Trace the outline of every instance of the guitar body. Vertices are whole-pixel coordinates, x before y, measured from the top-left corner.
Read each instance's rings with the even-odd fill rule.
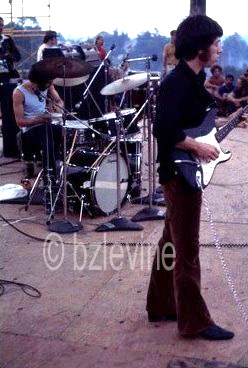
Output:
[[[212,109],[206,116],[203,122],[199,127],[185,130],[186,135],[196,139],[199,142],[210,144],[216,147],[220,152],[219,156],[217,159],[210,162],[203,161],[197,158],[192,154],[186,151],[178,149],[175,149],[172,154],[172,158],[176,165],[179,173],[183,176],[187,183],[194,189],[200,190],[201,188],[205,188],[209,183],[213,175],[215,169],[218,164],[226,161],[230,159],[232,153],[222,151],[221,147],[216,139],[217,130],[215,126],[216,109]]]

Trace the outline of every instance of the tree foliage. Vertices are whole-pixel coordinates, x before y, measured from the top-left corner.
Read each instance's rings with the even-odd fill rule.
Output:
[[[225,39],[223,43],[223,49],[221,57],[221,64],[224,66],[233,66],[237,68],[244,68],[245,65],[247,65],[248,59],[248,45],[242,37],[236,33],[235,34]]]
[[[114,66],[119,66],[126,57],[133,59],[155,55],[159,56],[157,61],[151,61],[149,65],[145,64],[145,60],[133,62],[130,62],[130,68],[135,71],[145,71],[148,66],[153,71],[162,71],[162,56],[164,45],[169,42],[170,38],[165,36],[161,36],[155,28],[153,33],[148,31],[140,33],[135,39],[130,39],[127,33],[119,33],[116,29],[112,34],[104,32],[99,33],[104,37],[106,50],[109,51],[113,43],[115,47],[111,53],[109,58]],[[224,40],[222,54],[219,63],[223,68],[225,73],[231,72],[237,78],[242,72],[248,68],[248,45],[244,39],[239,34],[235,33],[234,35],[228,37]],[[24,39],[16,38],[17,46],[21,47],[22,60],[30,55],[32,55],[24,66],[30,66],[35,60],[36,51],[42,42],[43,36],[37,36],[30,39],[31,38]],[[27,18],[18,18],[15,24],[7,23],[6,27],[12,28],[18,30],[42,30],[35,16]],[[60,42],[64,42],[65,38],[60,34],[57,35]],[[94,39],[90,38],[85,42],[89,43],[94,43]],[[79,40],[70,40],[72,44],[79,43]]]

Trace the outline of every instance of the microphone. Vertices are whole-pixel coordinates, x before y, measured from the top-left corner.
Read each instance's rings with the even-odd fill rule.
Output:
[[[128,62],[135,61],[149,60],[156,61],[158,60],[158,56],[155,54],[151,55],[153,56],[143,57],[130,59],[124,60]]]
[[[128,60],[129,54],[127,53],[125,58],[123,60],[121,64],[121,68],[123,68],[126,61]]]
[[[158,60],[158,56],[155,54],[154,54],[150,57],[148,58],[153,61],[157,61]]]
[[[117,46],[113,43],[110,48],[111,51]]]

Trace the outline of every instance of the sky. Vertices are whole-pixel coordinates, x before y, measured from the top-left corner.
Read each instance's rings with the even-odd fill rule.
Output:
[[[120,1],[116,0],[50,0],[50,13],[49,10],[49,0],[12,0],[13,17],[30,16],[36,16],[43,30],[49,29],[49,22],[51,29],[60,33],[66,38],[70,38],[84,41],[104,31],[111,33],[117,29],[120,35],[121,32],[127,33],[130,38],[134,38],[139,34],[146,31],[153,33],[157,31],[162,35],[168,37],[171,30],[177,28],[178,24],[189,14],[190,0],[155,0],[151,1],[131,0]],[[206,0],[207,6],[207,15],[216,20],[222,27],[224,31],[224,36],[229,36],[236,32],[242,36],[248,36],[247,18],[248,10],[248,0]],[[0,13],[7,24],[9,20],[10,7],[9,0],[0,0]]]

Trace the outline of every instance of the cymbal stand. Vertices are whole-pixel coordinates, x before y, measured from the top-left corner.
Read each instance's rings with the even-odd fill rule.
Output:
[[[100,68],[101,70],[102,66],[105,66],[105,83],[106,85],[107,77],[106,75],[107,71],[106,63],[109,56],[114,49],[115,48],[115,44],[113,44],[108,52],[105,56],[105,57],[100,64],[97,69],[95,73],[91,79],[90,83],[88,84],[83,94],[83,98],[86,99],[87,97],[88,92],[90,93],[90,88],[95,79],[100,71]],[[105,112],[107,112],[106,107],[107,103],[106,101],[107,97],[106,95],[105,102]],[[98,109],[102,116],[103,116],[103,114],[100,109],[98,105],[97,104]],[[94,97],[90,94],[91,98],[92,98]],[[96,103],[94,100],[94,98],[93,100],[94,102],[95,103]]]
[[[61,109],[63,110],[62,116],[63,120],[62,132],[63,136],[63,172],[62,170],[63,178],[62,183],[56,197],[58,199],[59,194],[62,186],[63,186],[63,200],[64,220],[56,221],[52,223],[50,222],[56,202],[52,208],[51,214],[47,222],[48,230],[59,233],[71,233],[79,231],[82,227],[82,225],[68,220],[67,215],[67,174],[68,164],[66,158],[66,130],[65,126],[66,118],[65,109]],[[65,64],[63,65],[64,85],[64,98],[65,96],[65,77],[66,75]]]
[[[62,178],[58,192],[56,196],[56,199],[50,215],[47,222],[48,228],[48,230],[59,233],[71,233],[76,232],[82,229],[82,225],[81,224],[70,221],[67,217],[67,177],[68,163],[66,159],[66,137],[65,118],[65,114],[63,114],[63,126],[62,130],[63,134],[63,159],[62,174]],[[52,222],[50,221],[52,217],[55,207],[55,205],[59,197],[62,187],[63,189],[63,210],[64,218],[65,219]]]
[[[116,112],[117,117],[115,121],[116,127],[116,143],[117,151],[116,170],[117,176],[116,174],[117,188],[117,217],[113,218],[112,220],[97,227],[96,230],[97,232],[120,231],[138,231],[143,230],[142,226],[127,219],[121,216],[121,184],[120,161],[120,134],[121,128],[124,135],[121,113],[120,112]]]
[[[49,210],[47,207],[46,209],[51,215],[52,211],[53,203],[52,186],[53,184],[51,178],[51,174],[50,172],[54,171],[53,173],[55,181],[56,181],[56,167],[51,168],[50,165],[50,156],[51,150],[49,153],[49,144],[52,144],[52,142],[49,142],[48,135],[48,131],[49,127],[51,130],[51,123],[45,123],[45,143],[43,149],[44,147],[45,152],[42,153],[43,157],[42,159],[43,163],[43,167],[40,171],[35,181],[29,194],[29,198],[27,203],[25,206],[25,211],[27,211],[28,210],[30,206],[36,191],[42,178],[45,179],[44,187],[45,203],[46,207],[47,205],[47,200],[49,204]],[[44,162],[44,156],[46,153],[46,162]],[[52,154],[54,154],[54,150],[52,150]]]
[[[159,205],[159,204],[164,205],[165,203],[165,199],[163,191],[162,186],[156,188],[157,164],[156,166],[157,160],[157,148],[156,139],[154,135],[152,135],[153,143],[153,202],[154,202]],[[154,124],[156,117],[156,102],[157,94],[156,96],[157,90],[155,89],[153,90],[152,99],[152,119]]]
[[[148,192],[148,203],[149,207],[144,208],[135,215],[132,219],[132,221],[142,221],[153,220],[164,219],[164,211],[162,211],[153,207],[153,162],[154,158],[153,154],[152,133],[152,127],[151,104],[150,81],[150,60],[148,57],[146,61],[147,77],[147,88],[146,92],[147,100],[147,123],[148,133],[147,131],[148,137]]]
[[[100,108],[92,94],[89,89],[88,89],[87,93],[84,98],[85,99],[87,98],[88,94],[89,94],[92,100],[101,116],[103,116],[103,114]],[[84,84],[87,89],[87,85],[85,81]]]

